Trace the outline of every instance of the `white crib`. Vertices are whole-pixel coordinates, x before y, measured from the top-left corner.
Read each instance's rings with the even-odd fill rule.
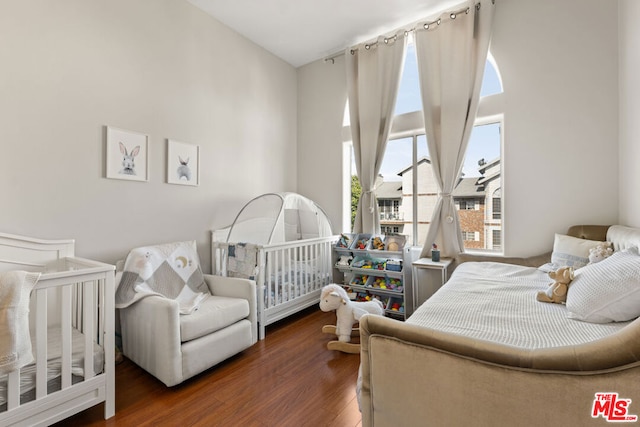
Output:
[[[259,338],[264,339],[266,326],[311,306],[319,303],[321,289],[332,281],[332,246],[339,236],[323,237],[265,245],[257,245],[249,243],[216,242],[215,231],[212,236],[212,264],[213,274],[249,278],[257,281]],[[242,259],[238,258],[239,249],[242,250]]]
[[[0,233],[0,271],[21,270],[43,272],[31,293],[29,323],[34,359],[32,364],[0,376],[0,426],[25,425],[49,425],[104,401],[104,418],[110,418],[115,412],[114,319],[114,266],[74,257],[74,240],[43,240]]]

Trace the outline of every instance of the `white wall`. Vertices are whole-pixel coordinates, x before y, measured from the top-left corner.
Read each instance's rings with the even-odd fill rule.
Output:
[[[341,192],[343,183],[342,154],[343,143],[342,130],[345,103],[347,98],[346,89],[346,75],[343,56],[338,56],[333,63],[321,60],[298,69],[298,174],[297,178],[298,192],[314,200],[327,212],[335,233],[342,231],[342,196]]]
[[[620,223],[640,228],[640,172],[639,162],[640,156],[640,78],[640,28],[637,23],[640,18],[640,3],[636,0],[620,0],[619,21],[619,28],[620,46],[619,50],[620,80],[619,96],[620,108],[620,148],[619,165]]]
[[[505,143],[503,160],[505,217],[504,222],[505,250],[508,255],[525,255],[547,251],[553,243],[553,232],[564,232],[569,225],[581,223],[615,223],[618,219],[618,178],[615,173],[618,163],[617,5],[609,0],[510,0],[497,3],[492,52],[501,71],[505,92]],[[333,65],[318,61],[299,69],[299,94],[313,93],[314,97],[299,105],[299,117],[314,119],[314,124],[306,124],[298,130],[298,159],[314,159],[299,163],[298,187],[306,190],[309,197],[323,201],[332,218],[339,216],[341,196],[334,185],[323,185],[326,180],[332,183],[335,179],[328,167],[339,160],[341,114],[319,106],[344,106],[345,94],[335,89],[345,87],[344,63],[341,59]]]
[[[174,240],[196,239],[205,270],[209,270],[209,229],[227,226],[245,202],[266,191],[296,191],[296,148],[297,94],[296,69],[238,35],[184,0],[121,0],[99,1],[73,0],[4,0],[0,5],[0,139],[1,152],[0,191],[3,201],[0,211],[0,231],[46,238],[76,238],[77,254],[110,262],[125,256],[130,247]],[[149,134],[149,183],[105,179],[104,125]],[[166,184],[166,138],[200,145],[201,186],[191,187]]]

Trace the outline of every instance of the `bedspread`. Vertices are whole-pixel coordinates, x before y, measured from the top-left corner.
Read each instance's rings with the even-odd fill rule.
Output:
[[[609,335],[621,329],[630,322],[599,324],[588,323],[568,318],[566,306],[559,304],[544,303],[536,301],[536,293],[547,288],[552,281],[546,273],[536,268],[489,262],[467,262],[459,266],[445,285],[415,311],[406,323],[426,326],[437,330],[526,349],[536,349],[576,345],[596,340]]]

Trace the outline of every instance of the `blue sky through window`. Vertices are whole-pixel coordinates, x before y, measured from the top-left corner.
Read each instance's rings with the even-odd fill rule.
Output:
[[[488,162],[500,156],[500,130],[498,124],[489,124],[475,127],[470,138],[466,159],[463,169],[465,177],[479,176],[478,169],[478,161],[482,159]],[[408,43],[407,52],[395,109],[395,115],[403,114],[422,110],[417,63],[414,43]],[[388,182],[402,179],[398,173],[412,164],[412,154],[411,137],[402,139],[389,141],[380,172]],[[497,73],[491,62],[487,60],[485,68],[481,90],[481,97],[503,92],[501,83]],[[418,159],[428,155],[425,137],[421,135],[418,139]]]

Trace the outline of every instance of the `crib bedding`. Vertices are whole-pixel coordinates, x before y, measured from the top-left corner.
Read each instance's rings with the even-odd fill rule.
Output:
[[[49,391],[59,389],[59,380],[61,373],[61,329],[58,327],[53,327],[48,330],[47,339],[47,361],[47,380]],[[72,327],[72,374],[74,378],[74,384],[79,378],[84,377],[84,335],[76,329]],[[36,372],[36,367],[33,362],[20,370],[20,385],[21,403],[32,400],[35,388]],[[93,349],[94,356],[93,361],[93,368],[96,375],[102,373],[104,365],[104,352],[102,347],[94,342]],[[5,410],[7,395],[7,375],[5,374],[0,376],[0,410]],[[34,333],[32,333],[32,349],[36,348],[35,344]]]
[[[417,309],[407,322],[450,333],[525,349],[535,349],[577,345],[603,338],[625,327],[631,322],[618,322],[602,324],[589,323],[569,318],[565,305],[537,302],[536,293],[547,288],[551,280],[546,272],[536,268],[490,262],[467,262],[458,266],[447,283],[437,292]]]

